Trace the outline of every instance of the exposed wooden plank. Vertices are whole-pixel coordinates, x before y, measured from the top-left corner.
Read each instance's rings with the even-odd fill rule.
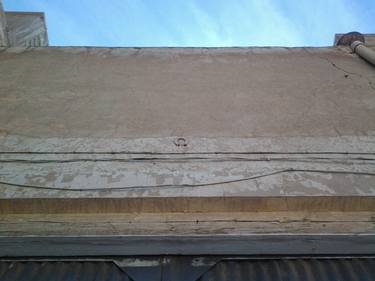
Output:
[[[37,236],[54,235],[63,236],[100,235],[104,236],[111,235],[190,235],[200,234],[213,235],[231,234],[236,235],[284,233],[305,234],[342,233],[346,234],[375,233],[373,217],[375,213],[359,212],[348,216],[344,213],[339,214],[322,213],[319,217],[296,215],[292,213],[281,216],[276,213],[258,215],[251,213],[230,215],[222,214],[198,214],[194,213],[186,214],[170,214],[166,216],[162,214],[138,214],[134,215],[102,214],[98,216],[94,214],[90,215],[22,215],[0,216],[0,235],[7,236],[19,236],[30,235]]]
[[[147,212],[232,212],[271,211],[375,211],[375,196],[281,196],[279,197],[174,197],[142,198],[44,198],[18,199],[0,199],[0,214],[15,214],[19,213],[23,214],[42,213],[96,213]]]

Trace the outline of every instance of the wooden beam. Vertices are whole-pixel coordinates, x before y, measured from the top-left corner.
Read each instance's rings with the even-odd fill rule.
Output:
[[[180,254],[189,255],[233,254],[240,255],[276,255],[351,254],[375,254],[374,212],[239,212],[225,213],[156,213],[98,214],[40,214],[28,215],[24,214],[0,216],[0,256],[4,257],[54,256],[152,255]]]
[[[17,199],[0,199],[0,214],[65,213],[121,213],[134,212],[138,213],[143,212],[219,212],[241,212],[264,211],[375,211],[375,196],[282,196],[276,197],[271,197],[159,197],[137,198],[43,198]]]
[[[0,216],[0,236],[80,236],[90,235],[105,236],[128,235],[152,235],[156,236],[183,235],[189,236],[197,234],[216,235],[236,235],[288,233],[299,234],[353,234],[374,233],[374,212],[318,212],[314,213],[304,212],[226,212],[224,213],[170,213],[96,214],[40,214],[28,215],[24,214]]]

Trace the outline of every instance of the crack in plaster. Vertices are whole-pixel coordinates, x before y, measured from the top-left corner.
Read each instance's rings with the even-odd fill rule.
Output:
[[[368,84],[368,85],[372,91],[375,91],[375,86],[371,79],[359,73],[349,71],[339,66],[331,60],[328,58],[317,55],[317,57],[329,63],[333,67],[338,70],[343,72],[348,75],[353,75],[363,79],[367,80]],[[309,54],[312,55],[316,55],[312,53],[307,49],[305,48],[304,50]]]

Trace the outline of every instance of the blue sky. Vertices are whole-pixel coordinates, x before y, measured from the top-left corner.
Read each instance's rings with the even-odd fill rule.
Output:
[[[50,45],[95,46],[253,46],[327,46],[332,45],[334,33],[343,33],[355,30],[364,33],[375,33],[375,0],[281,0],[277,1],[263,0],[107,0],[3,0],[6,10],[27,11],[44,11],[46,14]]]

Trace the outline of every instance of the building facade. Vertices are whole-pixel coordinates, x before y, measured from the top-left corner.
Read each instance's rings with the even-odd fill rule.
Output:
[[[375,69],[366,55],[374,51],[373,36],[367,35],[356,51],[347,45],[319,48],[130,48],[49,47],[43,15],[8,13],[13,19],[11,30],[7,13],[2,13],[2,47],[0,51],[0,228],[0,275],[13,280],[29,280],[26,276],[60,276],[62,280],[94,280],[92,276],[122,280],[245,280],[301,280],[306,276],[315,280],[354,280],[369,280],[374,278],[375,151]],[[18,26],[34,16],[35,26],[24,30]]]

